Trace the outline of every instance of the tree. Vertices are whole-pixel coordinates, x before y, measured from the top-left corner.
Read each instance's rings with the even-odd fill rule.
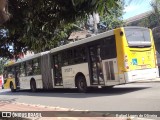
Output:
[[[119,0],[112,1],[108,0],[37,0],[39,1],[33,0],[10,0],[9,2],[8,9],[10,13],[12,16],[9,21],[4,24],[2,28],[8,30],[9,30],[9,36],[8,36],[0,41],[0,54],[3,58],[3,56],[8,56],[12,57],[13,55],[17,55],[21,52],[24,52],[28,50],[32,50],[36,52],[44,51],[54,47],[57,42],[61,36],[62,35],[66,35],[61,31],[63,31],[68,23],[72,23],[78,19],[83,19],[83,17],[90,13],[94,11],[97,11],[102,14],[104,10],[108,10],[108,12],[110,8],[118,6],[116,2]],[[13,45],[13,49],[11,51],[9,45]]]
[[[109,12],[105,12],[105,14],[100,17],[102,22],[104,22],[106,25],[108,30],[113,29],[120,26],[123,26],[123,18],[122,17],[123,13],[124,5],[123,1],[119,1],[117,2],[118,6],[119,7],[109,9]]]
[[[3,73],[4,65],[5,64],[7,59],[3,58],[3,60],[1,57],[0,62],[0,75],[4,74]]]
[[[159,10],[160,6],[160,0],[154,0],[151,4],[152,7],[154,12],[152,14],[153,18],[152,19],[154,18],[156,20],[152,21],[151,22],[155,24],[152,30],[154,38],[156,50],[160,53],[160,8]]]
[[[153,0],[151,4],[152,7],[154,12],[152,13],[157,20],[158,26],[160,26],[160,8],[159,10],[160,4],[160,0]]]
[[[155,43],[156,50],[160,53],[160,8],[159,10],[160,6],[160,0],[153,0],[151,3],[152,8],[153,10],[148,16],[144,18],[129,24],[130,25],[137,26],[148,27],[152,29],[152,31]]]
[[[160,6],[160,0],[152,0],[151,4],[153,11],[149,13],[147,13],[148,15],[144,18],[134,22],[133,22],[128,25],[140,26],[147,27],[151,28],[151,29],[155,27],[160,26],[160,8],[159,10]]]

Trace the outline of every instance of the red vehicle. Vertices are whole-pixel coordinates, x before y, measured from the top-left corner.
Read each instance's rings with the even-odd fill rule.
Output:
[[[3,76],[0,76],[0,87],[2,87],[2,82]]]

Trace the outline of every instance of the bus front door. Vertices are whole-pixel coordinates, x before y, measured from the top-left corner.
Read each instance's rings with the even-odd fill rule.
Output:
[[[61,58],[60,57],[62,56],[58,55],[55,55],[54,58],[54,66],[53,70],[54,78],[54,85],[57,86],[62,86],[63,84],[62,76],[62,72],[61,67],[62,67],[61,62]]]
[[[20,89],[20,86],[19,75],[20,77],[19,72],[19,66],[15,66],[15,81],[16,89]]]
[[[90,73],[91,85],[104,85],[104,78],[102,64],[101,56],[100,51],[101,53],[100,45],[97,45],[89,47],[89,57],[90,55],[89,60],[90,60],[89,64],[90,68]]]

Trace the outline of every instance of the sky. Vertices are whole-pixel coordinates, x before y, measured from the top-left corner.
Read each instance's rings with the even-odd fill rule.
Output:
[[[152,8],[150,4],[152,0],[125,0],[125,10],[124,8],[125,15],[124,13],[123,18],[124,20],[134,16],[145,12],[148,11],[152,10]]]

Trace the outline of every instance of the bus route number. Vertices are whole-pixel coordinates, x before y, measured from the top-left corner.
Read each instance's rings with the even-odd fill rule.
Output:
[[[63,71],[67,72],[71,72],[72,70],[72,68],[68,68]]]

